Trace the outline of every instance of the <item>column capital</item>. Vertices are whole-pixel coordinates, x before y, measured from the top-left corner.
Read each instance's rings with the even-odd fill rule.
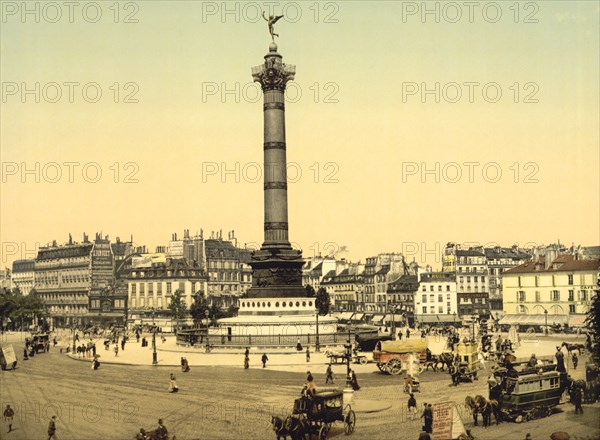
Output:
[[[287,82],[294,79],[295,75],[295,65],[285,64],[282,61],[282,56],[276,52],[276,46],[271,46],[270,51],[265,57],[265,62],[261,65],[252,68],[252,72],[253,80],[260,83],[262,88],[263,92],[274,90],[284,92]]]

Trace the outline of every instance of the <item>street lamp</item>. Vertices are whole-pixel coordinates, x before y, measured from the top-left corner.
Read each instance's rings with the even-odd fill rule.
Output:
[[[316,333],[315,346],[315,350],[316,352],[320,352],[320,347],[319,328],[319,321],[318,319],[319,315],[319,311],[317,308],[316,313]]]
[[[206,311],[205,309],[206,323],[206,350],[207,354],[210,350],[209,337],[209,315],[210,313],[208,309]]]
[[[395,315],[397,310],[397,306],[394,304],[392,307],[391,312],[392,310],[392,339],[395,340],[396,340],[396,332],[395,319]]]
[[[346,358],[347,367],[346,382],[346,387],[349,388],[351,387],[350,366],[350,361],[352,357],[352,346],[350,336],[350,331],[348,331],[348,338],[347,342],[344,346],[346,350],[345,356]]]
[[[152,364],[156,366],[158,363],[157,359],[156,344],[156,336],[155,315],[155,311],[153,306],[152,311],[152,322],[153,326],[152,341],[153,355],[152,360]]]
[[[547,309],[544,308],[545,320],[545,335],[548,336],[548,320],[547,322],[548,313]]]

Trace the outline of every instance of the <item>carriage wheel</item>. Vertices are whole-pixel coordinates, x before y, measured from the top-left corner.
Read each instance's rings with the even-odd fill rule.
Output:
[[[386,372],[385,368],[385,364],[381,363],[377,363],[377,366],[380,371],[385,373]]]
[[[345,424],[344,428],[346,436],[347,435],[349,435],[353,433],[355,428],[356,420],[355,412],[351,409],[347,414],[345,418]]]
[[[325,424],[320,427],[318,434],[318,439],[321,440],[325,440],[327,437],[329,429],[328,425]]]
[[[387,364],[387,370],[390,374],[395,375],[400,375],[402,371],[402,363],[400,359],[391,359]]]
[[[526,332],[528,334],[534,334],[535,332],[535,328],[533,327],[529,327]]]
[[[368,363],[368,359],[365,357],[360,357],[359,359],[359,363],[364,365]]]

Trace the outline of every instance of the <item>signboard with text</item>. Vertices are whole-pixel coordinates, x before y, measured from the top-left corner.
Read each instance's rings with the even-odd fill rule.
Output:
[[[454,402],[445,402],[443,403],[437,403],[433,405],[433,440],[452,440],[452,430]]]

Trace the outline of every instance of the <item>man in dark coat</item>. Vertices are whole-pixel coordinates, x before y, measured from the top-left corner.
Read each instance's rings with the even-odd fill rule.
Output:
[[[49,423],[48,430],[48,440],[56,439],[55,435],[56,433],[56,417],[54,414],[51,419]]]
[[[566,370],[564,360],[564,355],[561,350],[557,345],[557,353],[556,351],[555,356],[557,363],[557,371],[560,372],[566,372]]]
[[[583,389],[580,387],[576,387],[572,394],[571,401],[575,406],[575,414],[583,414],[582,404],[583,398]]]
[[[428,433],[432,433],[433,417],[432,407],[431,404],[424,403],[424,408],[423,412],[421,416],[424,420],[424,431]]]

